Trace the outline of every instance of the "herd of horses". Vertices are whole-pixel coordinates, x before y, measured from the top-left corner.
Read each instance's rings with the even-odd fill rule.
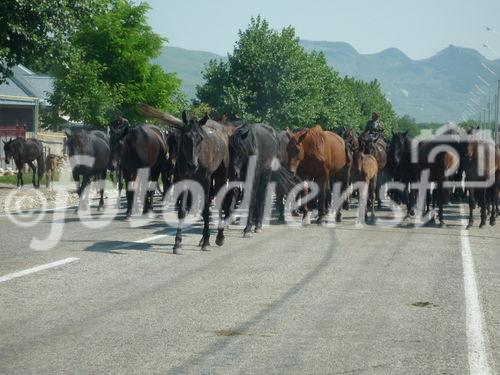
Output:
[[[143,209],[144,213],[152,211],[157,181],[163,182],[163,197],[172,185],[193,179],[203,187],[203,232],[199,245],[205,251],[210,245],[210,207],[214,199],[221,199],[216,244],[220,246],[224,244],[224,231],[233,210],[244,200],[248,203],[247,221],[243,231],[245,237],[262,230],[269,185],[275,183],[275,199],[280,221],[284,220],[286,196],[299,186],[300,193],[295,213],[308,223],[312,209],[317,209],[317,224],[325,222],[330,211],[335,213],[335,220],[340,221],[342,209],[348,209],[353,185],[362,186],[358,197],[366,200],[374,218],[376,205],[381,206],[380,188],[385,181],[399,182],[401,189],[387,192],[393,201],[406,206],[408,216],[414,216],[418,196],[416,186],[425,172],[434,189],[427,191],[427,211],[431,212],[430,205],[436,206],[438,223],[444,225],[444,205],[449,201],[450,189],[445,186],[447,181],[482,181],[486,183],[465,189],[454,189],[451,193],[468,200],[470,209],[469,228],[473,224],[476,202],[481,210],[481,227],[485,225],[488,213],[493,226],[499,213],[498,202],[500,187],[500,148],[476,135],[476,129],[468,129],[468,137],[463,137],[463,130],[453,126],[440,136],[415,143],[408,133],[395,133],[387,142],[382,135],[365,132],[358,137],[352,129],[346,129],[341,135],[323,129],[320,125],[295,131],[278,131],[266,124],[252,124],[240,122],[230,122],[225,118],[215,121],[206,116],[198,120],[184,111],[180,119],[142,103],[139,107],[141,114],[162,123],[162,127],[148,124],[132,126],[117,120],[110,124],[108,132],[77,129],[67,133],[66,145],[80,200],[80,209],[88,207],[88,187],[92,179],[98,180],[100,194],[99,209],[104,206],[104,181],[109,171],[114,171],[118,179],[119,192],[125,187],[127,218],[133,213],[135,188],[131,187],[141,170],[147,170],[150,184],[147,188]],[[43,150],[39,141],[16,139],[5,143],[4,150],[7,159],[13,158],[19,171],[18,183],[22,184],[22,166],[27,162],[33,170],[33,184],[37,187],[44,170]],[[176,202],[180,224],[195,204],[192,195],[182,188]],[[178,225],[175,239],[174,254],[182,247],[182,225]],[[253,182],[249,191],[243,191],[241,184],[251,172]],[[332,192],[338,186],[342,198]],[[308,194],[315,188],[317,194]]]

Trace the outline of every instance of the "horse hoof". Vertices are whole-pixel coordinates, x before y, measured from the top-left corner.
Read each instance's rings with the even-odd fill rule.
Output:
[[[481,229],[486,225],[486,222],[485,221],[481,221],[481,222],[479,226],[480,230]]]
[[[245,232],[243,234],[243,238],[252,238],[252,235],[250,231]]]
[[[444,226],[445,228],[445,222],[441,221],[439,223],[439,227],[443,228]]]
[[[470,230],[473,226],[473,223],[469,223],[466,227],[466,230]]]
[[[217,236],[216,241],[216,245],[219,246],[223,246],[225,241],[225,237],[223,236]]]
[[[206,252],[210,251],[209,250],[210,245],[208,244],[209,245],[205,245],[201,247],[201,251]]]
[[[176,244],[173,247],[173,254],[178,254],[179,250],[183,249],[182,248],[182,244],[180,243]]]
[[[258,233],[262,233],[262,231],[263,231],[261,227],[256,227],[255,229],[255,233],[258,234]]]

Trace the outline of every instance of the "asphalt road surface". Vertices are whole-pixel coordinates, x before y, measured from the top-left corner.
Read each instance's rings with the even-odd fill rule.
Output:
[[[50,212],[33,228],[21,228],[11,223],[7,217],[0,217],[0,374],[59,373],[94,374],[240,373],[285,374],[500,374],[500,226],[463,231],[459,206],[450,206],[446,211],[446,228],[401,226],[383,229],[372,225],[354,226],[353,212],[346,213],[346,220],[335,228],[312,226],[301,228],[272,225],[250,239],[244,239],[237,228],[228,229],[225,247],[199,252],[200,227],[193,228],[186,237],[181,255],[172,255],[173,233],[158,217],[146,226],[134,227],[120,217],[103,229],[86,228],[71,209],[65,212],[63,238],[52,251],[36,251],[29,248],[32,238],[44,239],[49,232],[55,213]]]

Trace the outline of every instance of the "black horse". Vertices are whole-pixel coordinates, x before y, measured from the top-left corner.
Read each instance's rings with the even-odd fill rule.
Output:
[[[112,150],[111,163],[118,165],[125,181],[127,205],[126,216],[130,217],[132,213],[134,197],[134,189],[130,186],[132,182],[136,181],[139,169],[148,169],[148,180],[153,186],[147,186],[146,197],[143,212],[146,213],[153,209],[153,197],[157,187],[157,181],[161,175],[165,193],[168,187],[169,165],[169,149],[168,134],[158,127],[153,125],[139,125],[130,128],[125,126],[120,133],[112,132],[113,141],[111,146]]]
[[[106,177],[110,154],[109,138],[103,131],[92,131],[88,132],[83,129],[76,129],[70,133],[66,133],[67,138],[66,143],[72,169],[72,175],[75,182],[77,182],[77,192],[80,198],[80,208],[84,209],[88,209],[88,193],[86,189],[89,185],[93,176],[99,184],[99,188],[100,196],[98,210],[104,206],[104,184]],[[93,158],[88,160],[83,160],[88,157]]]
[[[255,169],[253,179],[252,190],[244,194],[250,194],[247,223],[244,229],[244,235],[249,236],[254,225],[256,233],[262,230],[268,183],[272,181],[277,182],[277,206],[281,217],[283,209],[283,196],[294,187],[298,180],[279,162],[286,162],[286,156],[282,155],[286,150],[287,143],[278,141],[277,135],[273,128],[266,124],[245,124],[238,127],[230,138],[230,144],[231,162],[230,175],[233,180],[244,180],[248,175],[251,157],[255,158]]]
[[[405,186],[403,191],[397,191],[397,190],[389,192],[392,199],[399,204],[405,204],[407,207],[407,216],[413,216],[414,212],[413,208],[414,198],[410,189],[410,184],[417,182],[418,177],[417,168],[417,163],[412,163],[412,158],[411,154],[412,150],[412,139],[409,135],[409,132],[404,132],[400,133],[393,133],[392,138],[388,146],[388,151],[387,170],[393,181],[401,183]]]
[[[33,186],[38,189],[39,185],[45,171],[45,164],[42,143],[35,139],[30,139],[26,140],[22,138],[17,138],[7,141],[3,141],[4,145],[4,152],[7,165],[13,157],[17,170],[18,168],[17,179],[17,186],[23,186],[24,184],[22,172],[25,164],[27,163],[32,170],[33,175],[32,180]],[[36,165],[37,166],[32,162],[36,161]]]

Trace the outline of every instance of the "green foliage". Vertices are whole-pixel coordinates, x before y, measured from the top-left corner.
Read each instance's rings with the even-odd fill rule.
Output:
[[[97,15],[72,36],[71,41],[75,51],[67,63],[55,69],[55,79],[54,92],[51,98],[52,104],[75,120],[98,126],[107,125],[116,111],[120,111],[133,122],[141,119],[136,110],[137,103],[146,102],[161,109],[177,113],[187,102],[179,90],[180,82],[173,74],[167,74],[157,65],[150,63],[151,59],[158,56],[165,40],[155,33],[147,23],[147,13],[149,6],[144,3],[136,4],[126,0],[110,0],[105,12]]]
[[[211,60],[205,67],[203,75],[206,83],[198,87],[197,94],[198,99],[221,113],[227,113],[237,118],[252,122],[266,122],[278,128],[312,126],[318,123],[327,129],[336,129],[345,127],[362,128],[373,111],[380,112],[388,133],[396,124],[396,116],[391,105],[385,98],[377,81],[367,83],[349,78],[342,78],[328,66],[323,54],[315,52],[307,53],[300,44],[293,27],[286,27],[280,31],[272,30],[267,22],[258,16],[252,19],[247,30],[239,32],[239,39],[232,54],[228,56],[228,60]]]
[[[393,131],[396,132],[404,132],[408,131],[410,135],[414,137],[419,135],[421,131],[421,130],[417,123],[415,119],[408,115],[403,115],[405,116],[399,117],[397,119],[397,124]]]
[[[24,64],[36,69],[46,71],[52,62],[63,60],[69,55],[71,50],[70,37],[83,23],[87,22],[104,9],[105,2],[101,0],[69,0],[47,1],[19,0],[6,0],[0,2],[0,62],[0,84],[10,73],[10,68],[17,64]]]

